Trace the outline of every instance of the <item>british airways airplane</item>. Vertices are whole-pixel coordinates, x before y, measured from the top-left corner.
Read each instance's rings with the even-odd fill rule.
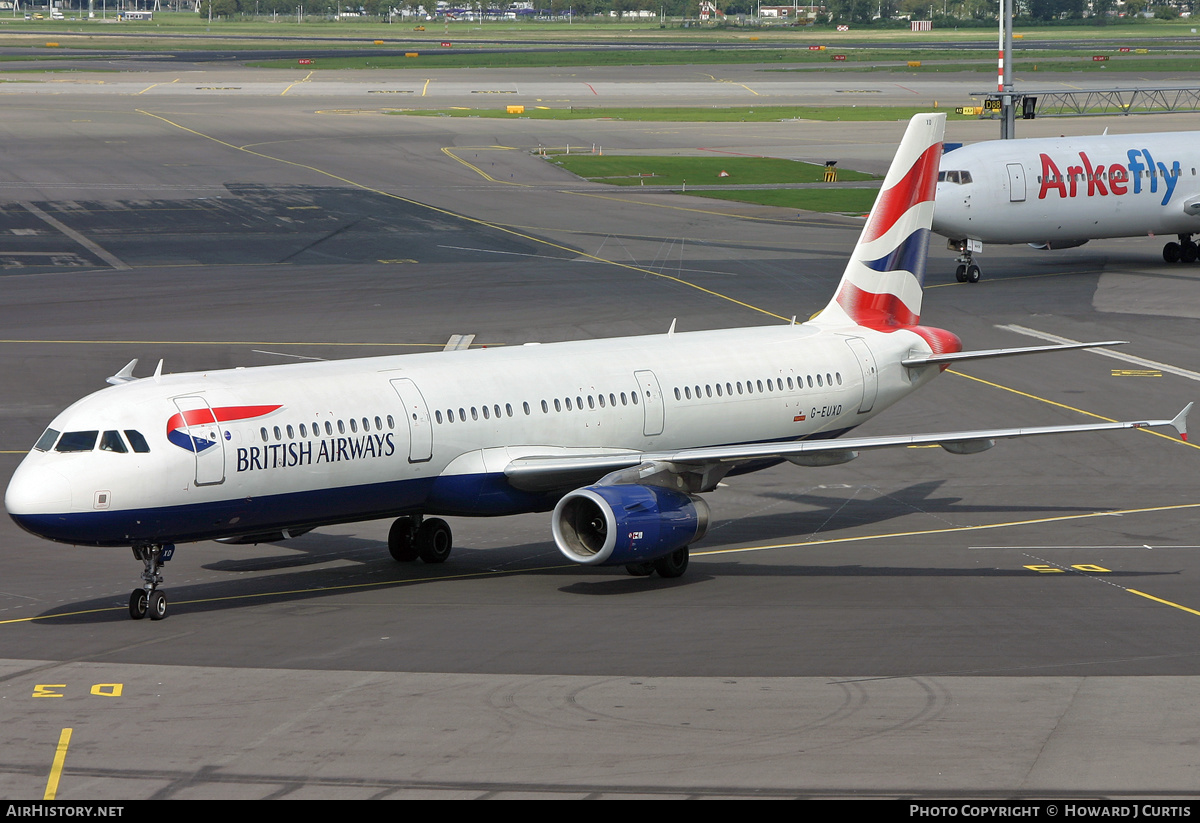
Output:
[[[950,239],[947,247],[960,253],[956,273],[959,282],[978,282],[982,272],[972,255],[983,252],[983,244],[1027,244],[1043,250],[1077,247],[1093,239],[1162,235],[1178,235],[1162,249],[1166,262],[1196,262],[1199,248],[1191,237],[1200,232],[1200,132],[1167,133],[1002,140],[977,143],[946,152],[939,177],[932,230]]]
[[[999,438],[1170,425],[1184,435],[1188,407],[1173,419],[877,437],[845,437],[851,430],[923,385],[953,362],[1106,343],[963,352],[957,336],[920,323],[921,290],[945,116],[924,113],[913,118],[834,297],[812,321],[798,324],[648,336],[407,355],[194,373],[133,377],[136,360],[108,379],[113,385],[80,400],[57,416],[16,470],[5,494],[6,511],[22,528],[47,539],[79,546],[129,546],[143,564],[142,585],[129,596],[130,617],[162,619],[168,611],[160,571],[178,543],[214,539],[237,543],[285,539],[330,524],[394,517],[387,548],[397,561],[443,562],[451,551],[452,533],[443,516],[488,516],[552,510],[553,541],[566,557],[584,565],[623,566],[634,575],[680,576],[687,569],[690,545],[705,536],[710,512],[701,496],[728,476],[788,461],[804,467],[846,463],[864,450],[934,443],[957,455],[984,451]]]

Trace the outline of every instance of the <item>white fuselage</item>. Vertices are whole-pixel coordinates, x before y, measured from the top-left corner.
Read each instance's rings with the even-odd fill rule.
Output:
[[[932,230],[953,240],[973,240],[985,243],[1077,244],[1092,239],[1200,232],[1200,132],[1187,132],[988,141],[959,148],[944,154],[936,196]]]
[[[415,513],[485,515],[547,510],[571,487],[530,493],[508,484],[503,468],[518,457],[660,451],[688,447],[837,436],[865,421],[935,375],[936,369],[910,370],[899,365],[902,357],[931,350],[919,335],[903,329],[883,333],[856,326],[840,331],[808,325],[790,325],[383,357],[172,375],[135,380],[91,394],[62,412],[49,427],[85,443],[94,431],[99,445],[71,451],[33,449],[17,469],[5,498],[9,514],[28,530],[61,542],[96,545],[179,542],[238,536]],[[137,451],[132,432],[142,434],[149,450]]]

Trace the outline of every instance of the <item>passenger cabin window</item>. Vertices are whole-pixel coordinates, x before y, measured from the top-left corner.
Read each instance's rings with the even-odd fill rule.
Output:
[[[58,452],[80,452],[91,451],[95,446],[99,434],[98,430],[67,432],[59,439],[55,449]]]

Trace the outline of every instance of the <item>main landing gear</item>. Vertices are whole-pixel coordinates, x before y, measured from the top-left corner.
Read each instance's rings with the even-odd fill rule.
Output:
[[[144,570],[141,576],[144,582],[143,588],[135,589],[131,594],[129,600],[129,612],[132,619],[139,620],[149,615],[152,620],[163,620],[167,615],[167,600],[165,594],[157,588],[164,580],[159,572],[163,564],[169,561],[175,549],[174,544],[140,544],[132,547],[134,557],[144,563]]]
[[[657,571],[660,577],[668,579],[681,577],[685,573],[689,563],[689,548],[686,546],[656,560],[640,563],[627,564],[626,569],[629,574],[636,577],[646,577]]]
[[[1191,234],[1178,234],[1179,242],[1167,242],[1163,248],[1163,257],[1165,262],[1172,263],[1181,262],[1187,264],[1195,263],[1200,256],[1200,246],[1193,242]]]
[[[438,518],[424,519],[422,515],[399,517],[391,526],[388,537],[388,548],[391,555],[397,562],[411,562],[420,559],[427,563],[442,563],[449,557],[452,547],[452,533],[450,527],[445,521]]]

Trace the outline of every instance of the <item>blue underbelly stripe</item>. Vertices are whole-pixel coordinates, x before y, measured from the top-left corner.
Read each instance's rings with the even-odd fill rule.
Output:
[[[127,546],[137,542],[180,543],[395,517],[407,514],[470,516],[498,516],[551,510],[564,491],[528,492],[513,488],[503,473],[440,476],[191,504],[130,510],[111,510],[29,515],[10,515],[16,523],[28,532],[63,543],[94,546]],[[767,458],[740,466],[730,474],[741,474],[779,464],[781,459]],[[807,439],[838,438],[850,428],[814,434]]]

